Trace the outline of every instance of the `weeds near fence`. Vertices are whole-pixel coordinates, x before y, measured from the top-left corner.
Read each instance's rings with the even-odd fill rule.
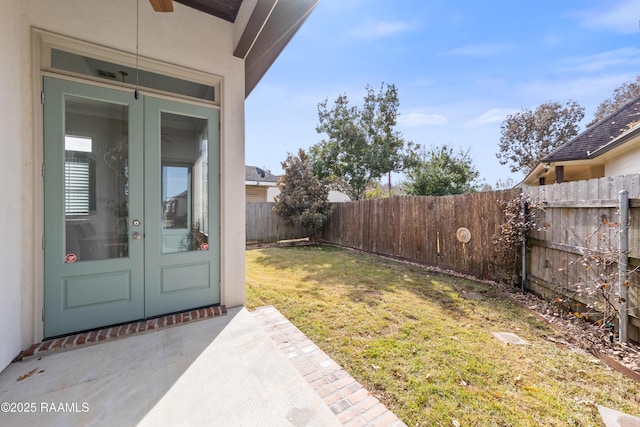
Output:
[[[576,284],[576,291],[594,302],[588,304],[588,308],[597,310],[592,315],[599,313],[603,316],[602,322],[607,325],[617,317],[621,295],[616,291],[618,280],[618,264],[620,253],[618,247],[618,243],[620,231],[618,222],[610,222],[608,216],[602,215],[600,222],[592,234],[587,237],[585,247],[590,248],[598,248],[595,250],[589,249],[586,254],[577,260],[585,270],[588,279],[586,283],[582,282]]]
[[[538,202],[533,200],[530,195],[521,192],[519,196],[510,200],[499,200],[498,202],[504,212],[505,220],[500,226],[499,234],[494,235],[493,242],[497,247],[498,253],[498,259],[502,260],[498,268],[499,280],[502,281],[508,280],[512,286],[519,282],[522,246],[526,240],[527,234],[533,230],[541,230],[537,222],[542,208]]]
[[[620,279],[618,265],[621,253],[618,245],[621,228],[620,224],[614,221],[605,214],[601,214],[592,232],[586,237],[584,253],[576,259],[565,264],[561,269],[565,276],[569,267],[574,265],[583,270],[583,274],[573,284],[569,284],[564,280],[562,284],[556,283],[560,292],[556,300],[559,306],[572,316],[592,321],[609,330],[611,339],[613,339],[614,321],[618,318],[621,304],[624,300],[619,291],[619,283]],[[622,286],[631,287],[631,282],[627,278]],[[638,269],[628,271],[629,275]]]

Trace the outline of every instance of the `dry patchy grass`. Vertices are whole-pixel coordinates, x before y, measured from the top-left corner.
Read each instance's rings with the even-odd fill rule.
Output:
[[[464,426],[602,426],[596,405],[600,404],[640,417],[640,385],[611,370],[592,356],[575,353],[546,339],[555,333],[529,312],[510,300],[493,293],[489,285],[449,276],[430,273],[418,268],[336,248],[318,246],[299,248],[272,248],[247,252],[247,292],[249,309],[264,305],[273,305],[371,392],[379,398],[409,426],[452,425],[454,419]],[[490,332],[513,332],[529,342],[527,346],[507,345],[496,340]],[[483,298],[468,298],[480,294]]]

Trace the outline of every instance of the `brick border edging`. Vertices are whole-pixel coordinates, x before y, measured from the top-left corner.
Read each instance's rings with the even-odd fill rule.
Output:
[[[64,350],[111,340],[149,331],[158,330],[182,324],[220,316],[228,314],[225,306],[211,306],[168,315],[145,320],[141,320],[112,326],[62,337],[46,340],[40,343],[36,343],[27,349],[22,351],[13,361],[14,362],[37,356],[41,356],[55,351]]]
[[[401,420],[339,365],[334,361],[289,321],[273,306],[257,307],[251,314],[258,322],[294,366],[329,407],[336,417],[344,426],[353,427],[363,426],[378,427],[407,427]]]

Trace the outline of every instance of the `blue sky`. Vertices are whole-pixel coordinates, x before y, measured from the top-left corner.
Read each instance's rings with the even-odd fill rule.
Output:
[[[306,149],[326,137],[316,132],[317,104],[327,98],[330,106],[339,94],[347,94],[351,104],[361,106],[367,84],[378,90],[382,82],[395,84],[399,90],[400,114],[397,128],[406,139],[427,147],[446,144],[469,152],[482,180],[492,185],[509,177],[519,182],[525,175],[510,173],[508,167],[499,165],[496,155],[500,134],[500,125],[507,115],[551,101],[564,103],[571,98],[586,108],[583,126],[591,120],[599,103],[612,95],[614,89],[640,74],[640,0],[539,0],[535,2],[486,0],[481,2],[474,0],[320,0],[319,5],[248,98],[246,102],[246,164],[267,168],[275,174],[283,173],[279,163],[300,148]]]

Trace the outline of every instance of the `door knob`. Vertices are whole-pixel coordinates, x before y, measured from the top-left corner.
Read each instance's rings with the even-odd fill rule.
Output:
[[[138,240],[141,238],[141,234],[138,232],[133,232],[132,235],[133,239]]]

